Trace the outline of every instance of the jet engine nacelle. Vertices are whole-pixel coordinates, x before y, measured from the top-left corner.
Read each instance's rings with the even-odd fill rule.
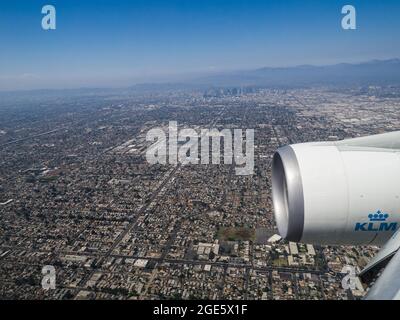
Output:
[[[371,244],[380,245],[386,242],[400,226],[400,131],[391,133],[334,142],[306,143],[281,147],[274,155],[272,166],[272,188],[275,217],[279,231],[282,237],[290,241],[309,243],[330,244],[366,245]]]

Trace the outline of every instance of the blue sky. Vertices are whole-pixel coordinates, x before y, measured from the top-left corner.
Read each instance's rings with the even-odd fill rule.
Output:
[[[330,0],[279,0],[247,1],[201,0],[129,0],[99,0],[93,1],[75,0],[51,1],[18,0],[0,2],[0,90],[43,88],[64,88],[87,86],[122,86],[140,82],[182,78],[192,74],[254,68],[266,66],[289,66],[303,64],[328,64],[400,57],[400,2],[387,0],[342,1]],[[53,4],[57,10],[57,31],[44,31],[41,27],[41,7],[46,4]],[[355,5],[357,12],[357,30],[345,31],[341,28],[341,7],[346,4]]]

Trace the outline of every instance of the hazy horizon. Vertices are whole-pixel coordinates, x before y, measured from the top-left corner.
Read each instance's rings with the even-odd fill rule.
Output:
[[[161,1],[153,0],[141,1],[111,0],[93,1],[51,1],[57,11],[57,29],[45,31],[41,27],[41,8],[45,3],[35,1],[0,3],[0,35],[3,40],[3,47],[0,53],[0,91],[43,89],[63,89],[87,87],[123,87],[141,83],[171,81],[182,81],[201,75],[269,67],[288,67],[302,65],[331,65],[341,63],[358,63],[375,59],[384,60],[400,56],[400,44],[394,40],[400,27],[396,14],[400,8],[400,3],[393,1],[331,1],[327,2],[305,1],[226,1],[222,0],[197,2],[189,1]],[[357,11],[357,30],[343,30],[341,26],[341,7],[351,3]]]

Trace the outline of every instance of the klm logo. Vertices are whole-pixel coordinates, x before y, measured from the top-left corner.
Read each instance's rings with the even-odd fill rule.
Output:
[[[361,222],[356,223],[355,227],[355,231],[367,231],[374,232],[389,231],[393,231],[393,232],[397,230],[397,223],[390,223],[386,222],[389,217],[389,214],[385,213],[380,212],[382,211],[377,211],[377,213],[368,215],[369,221],[370,222],[360,223]]]

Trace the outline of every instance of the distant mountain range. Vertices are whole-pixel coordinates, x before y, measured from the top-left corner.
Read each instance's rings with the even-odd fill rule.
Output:
[[[228,72],[201,77],[188,82],[205,85],[222,86],[245,86],[249,85],[262,86],[284,86],[345,85],[396,85],[400,84],[400,59],[393,59],[389,60],[375,60],[367,62],[354,64],[345,63],[323,66],[304,65],[293,67],[275,68],[269,67],[252,70]]]
[[[246,70],[180,77],[176,76],[174,80],[155,81],[150,83],[140,83],[126,88],[82,88],[62,90],[58,89],[29,90],[25,91],[0,91],[1,102],[5,102],[6,98],[10,100],[31,98],[75,96],[94,96],[127,95],[140,93],[185,90],[203,90],[213,87],[231,87],[246,86],[269,87],[281,87],[285,88],[311,86],[340,86],[344,87],[355,86],[385,86],[389,85],[400,86],[400,59],[392,59],[388,60],[376,60],[360,63],[345,63],[323,66],[303,65],[292,67],[268,67],[251,70]]]

